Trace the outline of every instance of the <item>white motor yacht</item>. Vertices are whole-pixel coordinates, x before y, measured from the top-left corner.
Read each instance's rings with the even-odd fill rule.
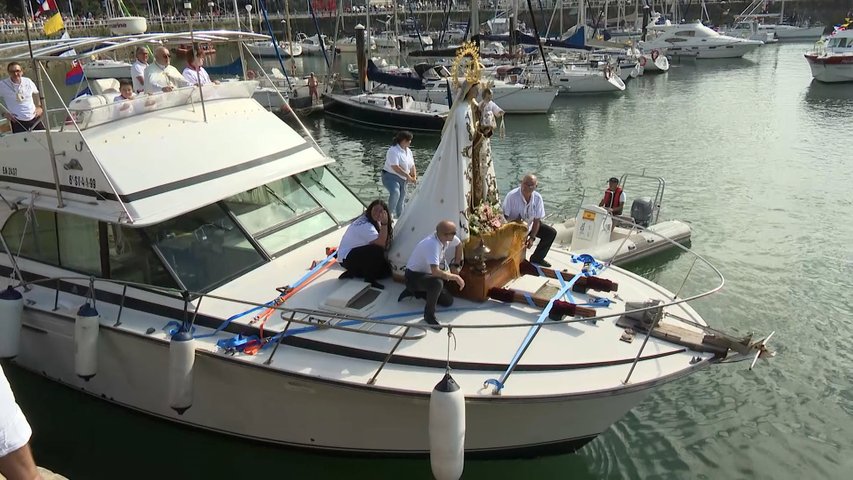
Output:
[[[275,57],[280,54],[284,58],[296,57],[302,55],[302,44],[298,42],[291,42],[281,41],[274,45],[272,41],[259,41],[245,44],[245,48],[254,55],[260,57]]]
[[[853,30],[844,30],[836,32],[828,38],[820,48],[808,52],[804,55],[810,67],[814,79],[826,83],[848,82],[853,81]]]
[[[356,279],[343,280],[333,252],[350,222],[363,214],[364,205],[333,171],[333,163],[310,138],[294,131],[251,98],[257,83],[239,81],[183,88],[116,103],[112,96],[94,95],[71,102],[69,121],[48,125],[50,130],[1,135],[0,237],[4,251],[0,268],[10,287],[0,297],[0,357],[12,357],[16,365],[93,397],[168,421],[258,442],[347,454],[426,455],[430,450],[430,406],[434,385],[451,373],[466,415],[452,425],[464,434],[464,455],[506,457],[573,451],[598,436],[659,387],[718,363],[760,357],[766,342],[731,336],[712,329],[690,302],[719,290],[721,281],[694,292],[666,288],[637,275],[555,247],[548,256],[555,269],[519,275],[513,267],[518,254],[486,263],[483,251],[462,272],[471,280],[452,308],[439,308],[440,332],[423,321],[423,300],[398,300],[403,286],[387,279],[382,290]],[[455,139],[444,136],[438,152],[453,153],[432,162],[420,180],[410,215],[424,220],[394,231],[394,263],[407,254],[406,247],[429,234],[436,218],[451,218],[464,225],[466,150],[454,151]],[[92,47],[109,40],[111,50],[191,36],[171,33],[92,40]],[[264,39],[247,32],[194,32],[194,38],[214,42]],[[66,119],[67,110],[47,104],[49,119]],[[26,57],[0,46],[2,62]],[[47,54],[29,59],[35,63],[58,61]],[[696,387],[681,402],[704,396]]]
[[[668,25],[649,25],[650,36],[648,40],[639,44],[640,48],[645,51],[659,50],[662,54],[675,55],[688,54],[700,59],[739,58],[761,46],[763,42],[723,35],[699,23],[689,23],[691,24]]]

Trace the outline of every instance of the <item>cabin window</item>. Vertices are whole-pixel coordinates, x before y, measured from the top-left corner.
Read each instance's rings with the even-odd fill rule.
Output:
[[[314,236],[334,226],[335,222],[306,190],[291,176],[283,179],[258,187],[226,199],[224,203],[234,214],[242,226],[255,238],[271,257],[303,240]]]
[[[686,39],[682,38],[674,37],[669,38],[665,39],[666,42],[671,43],[678,43],[687,41]]]
[[[695,35],[695,31],[689,30],[685,30],[683,31],[679,31],[675,33],[676,36],[681,37],[694,37]]]
[[[87,273],[100,276],[102,271],[101,264],[98,220],[96,220],[75,215],[60,213],[56,213],[56,220],[59,254],[59,265],[70,270]]]
[[[363,213],[364,207],[360,200],[326,167],[319,167],[298,174],[297,178],[304,188],[340,223],[345,223]]]
[[[117,280],[175,289],[179,288],[172,277],[163,265],[139,230],[114,224],[105,224],[107,238],[109,269],[109,278]]]
[[[207,292],[262,264],[265,260],[245,235],[234,223],[229,215],[217,203],[185,214],[154,226],[145,228],[145,233],[159,250],[163,257],[186,288],[193,292]]]
[[[2,233],[12,254],[52,265],[59,265],[59,255],[55,213],[47,211],[34,210],[31,218],[27,217],[27,211],[19,210],[11,215],[2,229]]]

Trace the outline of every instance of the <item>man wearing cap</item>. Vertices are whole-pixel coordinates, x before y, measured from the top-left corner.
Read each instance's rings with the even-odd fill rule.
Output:
[[[626,195],[619,185],[619,179],[615,177],[610,177],[608,184],[608,188],[604,191],[604,196],[599,204],[599,206],[604,208],[613,215],[621,215],[626,201]]]

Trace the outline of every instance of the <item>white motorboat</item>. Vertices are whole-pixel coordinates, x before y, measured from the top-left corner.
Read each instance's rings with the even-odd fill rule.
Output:
[[[305,33],[297,33],[297,40],[301,45],[303,54],[308,55],[319,55],[323,53],[323,46],[327,51],[331,51],[331,44],[326,35],[319,36],[316,34],[309,37]],[[320,39],[322,36],[322,45]]]
[[[763,31],[774,36],[777,39],[781,41],[790,40],[802,41],[805,40],[818,40],[823,34],[826,29],[826,26],[816,26],[804,27],[782,24],[760,24],[758,27],[759,32]]]
[[[853,30],[848,29],[836,32],[828,38],[820,48],[808,52],[804,55],[810,67],[812,75],[815,80],[827,83],[848,82],[853,81]]]
[[[298,42],[290,42],[281,41],[274,45],[272,41],[260,41],[245,44],[245,48],[254,55],[260,57],[275,57],[280,54],[284,58],[296,57],[302,55],[302,45]]]
[[[598,259],[616,264],[622,264],[652,255],[688,242],[692,233],[689,225],[679,220],[659,220],[666,185],[663,177],[650,177],[634,174],[621,176],[619,184],[625,187],[656,181],[656,190],[652,196],[636,196],[630,206],[629,215],[612,216],[606,209],[594,204],[585,204],[584,199],[575,217],[553,226],[557,232],[555,243],[559,244],[576,254],[589,254]]]
[[[490,88],[493,93],[493,101],[507,113],[525,114],[548,113],[558,92],[557,87],[537,86],[527,86],[523,84],[498,80],[494,80]],[[448,84],[453,82],[447,69],[441,66],[434,66],[421,70],[416,64],[415,69],[421,76],[422,88],[415,89],[386,83],[379,83],[373,82],[372,91],[379,93],[408,94],[419,101],[428,101],[448,105]]]
[[[0,204],[0,234],[5,252],[0,267],[11,286],[2,297],[2,355],[30,371],[97,398],[168,421],[259,442],[350,454],[425,455],[429,450],[430,394],[451,367],[467,421],[453,425],[464,433],[465,454],[502,457],[573,451],[597,436],[659,387],[719,362],[757,358],[766,351],[765,343],[731,337],[712,329],[689,302],[718,290],[722,284],[695,292],[673,291],[632,273],[587,260],[583,268],[570,253],[556,247],[548,257],[557,270],[541,275],[508,276],[494,282],[499,300],[458,298],[453,309],[438,310],[444,328],[453,327],[455,349],[445,331],[435,333],[422,320],[423,302],[397,300],[403,286],[387,281],[382,291],[358,280],[339,280],[341,269],[326,249],[338,244],[349,221],[363,214],[364,206],[329,167],[332,163],[305,131],[306,139],[251,99],[256,83],[236,81],[177,89],[116,103],[108,96],[81,97],[71,104],[72,121],[52,130],[0,135],[4,172],[0,182],[6,201]],[[430,230],[434,218],[464,219],[463,150],[431,163],[418,185],[443,185],[442,195],[414,193],[412,213],[424,216],[411,230],[401,227],[393,235],[396,254]],[[127,47],[190,35],[170,33],[111,40]],[[247,32],[194,32],[217,41],[264,38]],[[503,273],[517,256],[486,265]],[[66,111],[47,104],[49,114],[65,119]],[[463,274],[482,280],[477,263]],[[32,62],[57,62],[56,56],[36,56]],[[446,140],[442,152],[453,152],[453,142]]]
[[[669,71],[670,65],[669,60],[665,54],[661,54],[660,50],[656,49],[652,49],[651,51],[639,53],[639,62],[645,72],[654,73],[661,73]]]
[[[356,37],[348,37],[343,39],[338,39],[336,43],[334,43],[334,48],[340,53],[357,53]],[[370,49],[372,51],[377,49],[376,43],[373,37],[370,37],[369,51]]]
[[[698,22],[689,24],[669,25],[649,25],[648,29],[655,37],[639,43],[640,48],[644,51],[658,50],[665,54],[672,55],[688,54],[699,59],[739,58],[761,46],[763,42],[722,35]]]
[[[731,28],[726,29],[725,34],[734,37],[749,39],[763,42],[765,44],[776,42],[779,40],[775,38],[774,30],[765,28],[765,26],[756,20],[744,20],[734,24]]]

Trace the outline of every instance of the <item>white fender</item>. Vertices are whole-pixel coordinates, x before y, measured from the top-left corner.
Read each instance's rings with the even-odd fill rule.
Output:
[[[434,387],[430,397],[429,429],[430,451],[430,461],[433,474],[436,480],[455,480],[460,478],[463,472],[464,465],[465,415],[465,403],[464,394],[448,372],[441,381]]]
[[[180,416],[193,405],[193,372],[195,356],[195,343],[191,332],[180,331],[171,337],[169,348],[169,404]]]
[[[76,374],[87,381],[97,373],[99,323],[100,319],[98,311],[87,302],[77,312],[75,323],[74,337],[75,351],[74,358]]]
[[[22,294],[10,286],[5,290],[0,293],[0,358],[11,358],[17,356],[20,344],[20,335],[22,322],[23,302]]]

